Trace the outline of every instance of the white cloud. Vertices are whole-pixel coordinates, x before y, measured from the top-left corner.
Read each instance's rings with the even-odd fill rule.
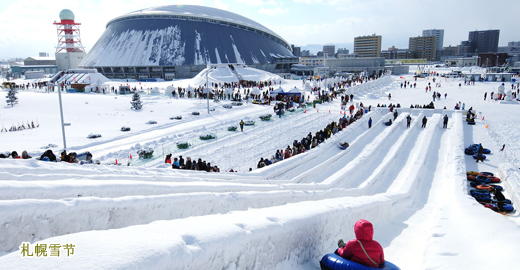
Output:
[[[235,0],[239,3],[245,4],[248,5],[256,6],[271,5],[277,5],[277,2],[274,0]]]
[[[215,7],[219,9],[227,10],[228,8],[228,4],[226,4],[222,2],[219,0],[215,0],[214,3]]]
[[[259,13],[270,16],[274,16],[286,13],[290,12],[289,11],[286,7],[286,9],[278,8],[279,7],[271,9],[262,8],[258,11]]]

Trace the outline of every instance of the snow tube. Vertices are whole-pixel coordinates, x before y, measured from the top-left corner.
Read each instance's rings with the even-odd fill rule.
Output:
[[[470,194],[473,195],[478,195],[478,196],[482,195],[486,195],[490,196],[490,192],[488,190],[476,189],[472,189],[471,191],[470,189]]]
[[[471,175],[467,175],[467,180],[470,181],[476,181],[476,176]]]
[[[487,186],[492,187],[500,191],[502,191],[504,190],[502,186],[496,185],[492,185],[477,181],[472,181],[474,182],[470,182],[470,186],[474,187],[478,189],[487,189],[485,188],[478,188],[478,186]]]
[[[476,176],[476,179],[477,181],[486,182],[489,178],[485,175],[480,174]]]
[[[392,124],[392,122],[385,122],[383,123],[387,126],[391,126]]]
[[[503,206],[503,208],[504,212],[509,213],[509,212],[513,212],[514,211],[514,207],[510,204],[506,203]],[[494,211],[499,212],[499,211],[498,207],[496,203],[490,203],[489,205],[491,206]]]
[[[347,149],[349,146],[348,144],[340,143],[338,143],[339,148],[343,150]]]
[[[469,147],[465,149],[465,154],[468,155],[473,155],[477,153],[476,149],[472,148],[469,148]]]
[[[378,269],[389,270],[399,270],[401,269],[389,261],[385,261],[385,267],[383,268],[372,267],[363,265],[346,259],[334,253],[331,253],[326,255],[321,259],[320,264],[322,270],[374,270]]]
[[[467,175],[471,175],[476,176],[480,174],[479,172],[471,171],[467,171]]]
[[[483,154],[490,154],[491,152],[491,150],[484,148],[483,150]]]
[[[512,206],[513,202],[509,199],[505,199],[504,202],[506,204],[511,204]],[[491,200],[491,203],[497,203],[499,202],[495,200]]]
[[[493,173],[489,172],[481,172],[478,174],[482,174],[485,175],[489,177],[489,176],[493,177],[495,175]]]
[[[501,179],[497,177],[488,177],[488,181],[492,183],[497,183],[501,182]]]
[[[475,125],[475,121],[468,121],[467,123],[470,125]]]
[[[486,155],[482,155],[483,159],[485,160],[487,158]],[[477,159],[477,154],[473,155],[473,158],[476,159]]]
[[[495,203],[482,203],[483,206],[490,209],[494,210],[495,212],[499,212],[498,209],[497,204]],[[510,212],[514,211],[514,207],[511,204],[505,203],[503,207],[504,212]]]

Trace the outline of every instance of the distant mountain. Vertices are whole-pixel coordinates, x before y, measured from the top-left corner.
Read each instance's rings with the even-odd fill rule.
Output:
[[[307,44],[309,45],[301,46],[301,50],[309,50],[311,54],[315,54],[319,51],[321,51],[323,50],[323,44],[311,44]],[[326,43],[328,44],[324,44],[325,45],[335,45],[336,50],[336,52],[338,48],[347,48],[351,54],[353,51],[353,43]]]

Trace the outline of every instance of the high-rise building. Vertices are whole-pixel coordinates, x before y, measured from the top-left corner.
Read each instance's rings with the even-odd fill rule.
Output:
[[[409,37],[409,49],[413,54],[414,58],[426,59],[433,62],[436,58],[436,36],[427,36],[425,37]]]
[[[323,48],[323,53],[325,57],[334,57],[335,53],[335,45],[324,45]]]
[[[310,50],[302,50],[301,53],[301,57],[306,57],[310,56]]]
[[[500,30],[485,30],[483,31],[473,31],[469,32],[468,39],[470,48],[469,49],[469,53],[477,54],[481,53],[496,52],[498,51],[499,38]]]
[[[370,36],[360,36],[354,38],[354,54],[356,54],[360,57],[381,57],[381,52],[382,36],[376,35],[374,34]]]
[[[298,46],[291,45],[291,46],[293,53],[294,56],[299,57],[301,56],[301,47],[296,47]]]
[[[520,54],[520,42],[508,42],[508,46],[506,47],[498,47],[498,52],[501,53],[506,53],[514,55],[516,55]]]
[[[337,53],[338,54],[349,54],[349,49],[343,48],[338,48]]]
[[[411,53],[409,49],[399,49],[394,46],[391,47],[387,49],[389,50],[383,50],[382,53],[382,57],[384,57],[386,59],[407,59],[411,58]]]
[[[444,34],[444,30],[442,29],[431,29],[427,30],[423,30],[422,35],[424,37],[431,36],[435,36],[436,38],[436,49],[434,50],[442,50],[443,46]]]

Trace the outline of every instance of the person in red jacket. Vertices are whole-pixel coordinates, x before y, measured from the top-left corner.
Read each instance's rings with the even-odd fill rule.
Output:
[[[341,238],[338,242],[338,248],[337,252],[341,257],[367,266],[383,268],[385,262],[383,248],[378,242],[373,240],[374,229],[372,224],[368,220],[359,219],[356,223],[354,228],[356,239],[350,240],[345,244]]]

